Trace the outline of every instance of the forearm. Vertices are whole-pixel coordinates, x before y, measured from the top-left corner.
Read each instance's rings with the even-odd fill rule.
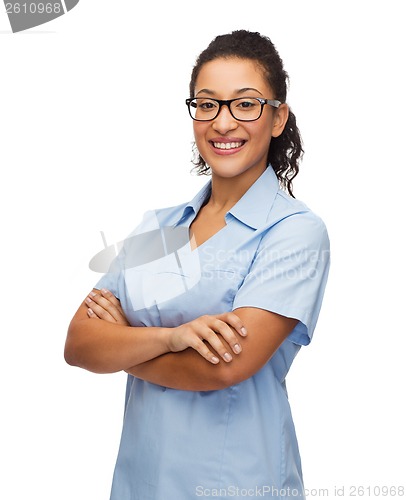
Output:
[[[247,333],[239,317],[231,313],[223,313],[219,315],[205,315],[174,328],[156,327],[130,327],[118,300],[109,290],[91,291],[76,313],[69,327],[65,350],[65,359],[69,364],[81,367],[97,373],[108,373],[125,370],[139,365],[170,352],[178,353],[191,347],[197,354],[198,364],[211,366],[220,362],[219,356],[228,362],[232,359],[230,352],[238,353],[242,350],[236,335],[237,330],[243,338]],[[192,357],[193,365],[196,361],[196,357]]]
[[[232,384],[230,377],[232,369],[232,363],[227,363],[223,361],[215,365],[208,362],[195,351],[190,348],[184,351],[175,353],[168,353],[126,370],[130,374],[152,383],[174,389],[193,391],[206,391],[223,389]]]
[[[264,310],[253,308],[240,308],[234,312],[240,317],[250,334],[245,338],[240,339],[242,352],[233,358],[231,362],[227,363],[222,360],[216,365],[210,364],[191,349],[178,353],[169,353],[132,368],[126,371],[134,376],[156,384],[175,389],[195,391],[206,391],[222,389],[239,383],[251,377],[266,364],[297,323],[297,319],[287,318]]]
[[[69,327],[65,348],[65,359],[69,364],[83,368],[96,373],[111,373],[121,371],[145,362],[168,352],[168,339],[169,329],[157,327],[134,327],[115,324],[100,320],[87,318],[83,312],[73,319]]]

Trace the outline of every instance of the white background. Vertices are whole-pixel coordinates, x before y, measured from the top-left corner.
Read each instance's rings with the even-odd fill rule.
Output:
[[[302,456],[304,475],[310,498],[324,487],[329,497],[338,496],[334,488],[345,488],[345,498],[350,498],[350,486],[405,486],[404,325],[404,234],[405,94],[403,1],[337,1],[165,2],[150,1],[140,7],[134,0],[83,0],[67,15],[26,32],[12,34],[5,12],[0,6],[0,43],[1,287],[1,417],[0,436],[1,469],[0,497],[5,499],[78,500],[107,500],[120,436],[126,375],[96,375],[64,364],[63,349],[68,323],[85,294],[100,276],[88,269],[89,258],[103,248],[100,231],[104,231],[109,245],[124,238],[138,222],[144,210],[188,201],[208,179],[190,175],[192,131],[184,100],[188,95],[189,76],[196,57],[216,35],[242,28],[259,31],[274,40],[292,80],[288,102],[295,113],[304,138],[306,153],[294,193],[326,220],[332,244],[332,268],[324,305],[312,345],[301,350],[288,377],[288,387]],[[166,107],[159,104],[162,97],[172,99],[171,116],[165,115]]]

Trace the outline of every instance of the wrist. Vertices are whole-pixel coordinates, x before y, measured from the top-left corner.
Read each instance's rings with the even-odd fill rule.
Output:
[[[162,327],[159,331],[159,338],[165,352],[165,353],[170,352],[172,352],[171,343],[172,336],[172,332],[173,328]]]

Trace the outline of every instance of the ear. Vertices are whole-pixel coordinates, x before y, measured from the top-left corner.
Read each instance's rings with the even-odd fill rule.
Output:
[[[281,135],[284,129],[288,119],[289,113],[289,108],[287,104],[283,102],[276,110],[274,117],[272,131],[272,137],[277,137]]]

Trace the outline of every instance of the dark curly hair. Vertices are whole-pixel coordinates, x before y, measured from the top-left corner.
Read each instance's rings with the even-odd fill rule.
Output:
[[[198,57],[192,72],[189,88],[190,92],[190,97],[194,97],[196,81],[203,64],[218,58],[236,57],[256,61],[263,69],[264,75],[275,94],[275,98],[285,104],[289,78],[287,73],[284,69],[282,61],[274,45],[269,38],[258,33],[244,30],[238,30],[229,34],[217,36]],[[268,160],[276,174],[281,185],[293,197],[293,190],[292,181],[299,171],[299,163],[304,152],[300,133],[296,123],[295,115],[289,109],[289,116],[283,132],[280,136],[272,138],[268,153]],[[196,157],[193,163],[199,175],[210,173],[210,168],[196,150]]]

